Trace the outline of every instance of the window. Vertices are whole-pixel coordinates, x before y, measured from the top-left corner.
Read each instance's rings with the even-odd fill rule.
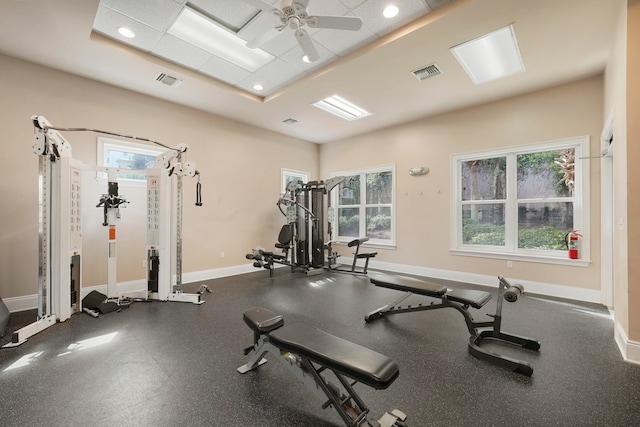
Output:
[[[346,176],[347,180],[339,185],[334,204],[337,208],[338,216],[336,235],[342,240],[350,240],[360,237],[369,237],[370,243],[385,244],[395,244],[394,205],[395,194],[394,183],[395,167],[389,166],[380,168],[340,173],[334,175]]]
[[[161,147],[141,144],[125,141],[109,139],[100,137],[98,140],[98,166],[121,169],[141,170],[153,168],[155,164],[155,158],[165,151]],[[146,175],[136,174],[124,174],[120,173],[118,176],[118,182],[137,183],[146,183]],[[98,173],[98,178],[107,179],[106,173]]]
[[[299,180],[305,183],[309,181],[309,173],[307,172],[285,169],[283,167],[281,175],[281,194],[286,193],[286,188],[289,183],[293,181],[297,181]]]
[[[588,228],[589,172],[589,161],[579,161],[584,153],[589,153],[589,142],[588,137],[549,142],[527,147],[457,156],[453,157],[454,183],[454,197],[456,220],[453,227],[454,251],[491,254],[507,254],[517,258],[567,258],[565,236],[571,230],[579,230],[583,235]],[[589,249],[583,238],[581,259],[589,260]]]

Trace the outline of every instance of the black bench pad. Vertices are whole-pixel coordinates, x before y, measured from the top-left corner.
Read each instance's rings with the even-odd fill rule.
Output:
[[[441,285],[433,284],[414,278],[403,276],[391,275],[380,273],[374,273],[370,272],[369,275],[370,280],[374,285],[401,291],[406,291],[425,296],[440,298],[447,292],[447,288]]]
[[[314,327],[301,323],[293,323],[275,330],[269,334],[269,341],[278,348],[294,353],[376,389],[385,389],[399,376],[399,367],[393,360],[381,354],[362,346],[327,333]]]
[[[483,307],[492,297],[490,293],[482,291],[461,289],[455,289],[450,291],[445,295],[448,300],[470,305],[474,308],[479,309]]]
[[[270,310],[260,307],[255,307],[245,311],[243,315],[243,319],[248,326],[255,332],[259,334],[267,333],[284,325],[284,320],[282,316]]]
[[[471,306],[477,309],[482,308],[491,298],[491,294],[487,292],[474,290],[460,289],[447,290],[446,286],[429,283],[419,279],[403,276],[390,275],[382,273],[369,273],[371,283],[377,286],[402,291],[410,292],[415,294],[438,298],[444,297],[449,300]]]

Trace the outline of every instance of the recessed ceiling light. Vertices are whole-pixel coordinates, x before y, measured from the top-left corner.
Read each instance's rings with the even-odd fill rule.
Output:
[[[308,57],[307,55],[303,55],[302,60],[303,62],[307,63],[311,63],[311,62]]]
[[[257,91],[262,91],[264,89],[263,85],[262,85],[258,83],[257,83],[253,85],[253,89]]]
[[[275,57],[264,50],[258,49],[251,49],[246,46],[246,41],[219,26],[208,18],[192,9],[185,7],[167,33],[228,61],[249,71],[253,72],[272,61]]]
[[[398,15],[399,11],[399,9],[397,5],[393,4],[388,4],[385,8],[383,12],[383,16],[386,18],[392,18]]]
[[[135,38],[136,34],[134,31],[126,27],[119,27],[118,29],[118,33],[124,37],[127,38]]]
[[[501,29],[451,48],[450,50],[476,85],[512,75],[525,71],[524,66],[516,40],[513,25]]]
[[[369,112],[336,95],[334,95],[311,104],[328,112],[346,120],[351,121],[371,115]]]

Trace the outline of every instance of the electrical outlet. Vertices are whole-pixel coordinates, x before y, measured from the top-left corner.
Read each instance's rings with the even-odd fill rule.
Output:
[[[221,259],[225,258],[225,254],[224,252],[220,252],[220,257]]]
[[[509,260],[508,262],[507,260],[507,267],[509,268],[513,268],[513,261]]]
[[[146,269],[147,267],[147,261],[145,258],[142,262],[142,267]]]

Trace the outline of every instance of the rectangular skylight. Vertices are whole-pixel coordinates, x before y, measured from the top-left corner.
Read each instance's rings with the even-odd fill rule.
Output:
[[[247,70],[253,72],[272,61],[275,57],[264,50],[247,48],[244,40],[224,29],[214,22],[191,8],[185,7],[172,26],[168,29],[168,33],[182,40]]]
[[[524,66],[515,36],[513,25],[503,28],[483,36],[453,47],[450,50],[476,85],[512,75],[525,71]]]
[[[312,104],[312,105],[346,120],[351,121],[371,115],[372,114],[363,109],[336,95],[323,99]]]

